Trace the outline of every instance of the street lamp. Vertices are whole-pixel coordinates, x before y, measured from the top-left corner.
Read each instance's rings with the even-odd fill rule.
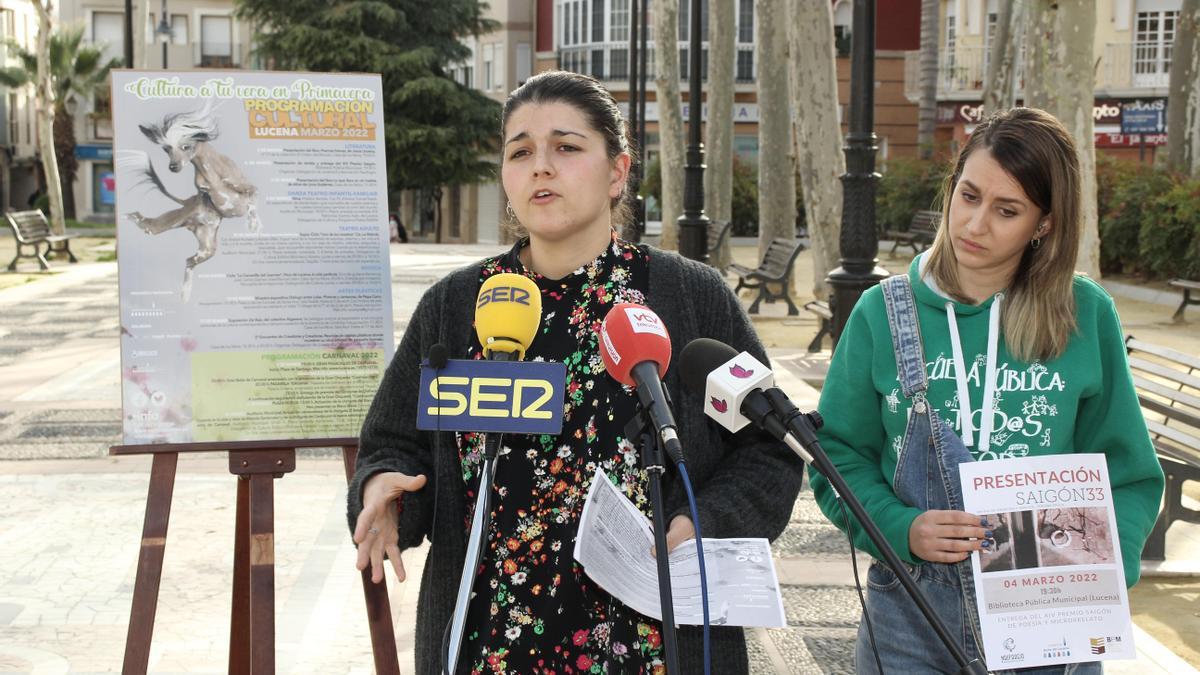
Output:
[[[691,0],[689,40],[689,142],[686,155],[683,213],[678,219],[679,243],[679,253],[685,257],[705,263],[708,263],[707,242],[708,218],[704,211],[703,175],[704,171],[704,150],[700,135],[701,115],[701,21],[702,5],[701,0]],[[660,49],[670,48],[661,45]]]
[[[629,88],[629,132],[640,161],[634,168],[629,184],[632,193],[633,223],[627,230],[627,240],[640,242],[645,229],[646,206],[639,190],[644,178],[644,169],[647,157],[645,143],[646,64],[647,40],[648,27],[647,22],[649,0],[630,0]]]
[[[159,24],[155,30],[155,35],[162,41],[162,67],[165,71],[168,67],[168,46],[173,36],[173,30],[168,20],[167,5],[166,0],[163,0],[161,8],[161,16]]]
[[[880,176],[875,170],[876,136],[873,131],[875,20],[875,0],[855,0],[853,7],[850,116],[845,148],[847,171],[841,178],[843,185],[843,210],[840,243],[841,265],[829,273],[827,280],[833,288],[831,307],[833,318],[831,332],[836,343],[854,305],[865,290],[890,275],[877,265],[878,239],[875,216],[875,195]]]

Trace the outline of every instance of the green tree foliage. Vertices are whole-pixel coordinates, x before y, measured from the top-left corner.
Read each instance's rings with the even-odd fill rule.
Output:
[[[238,15],[258,25],[258,52],[275,69],[326,72],[380,73],[382,80],[389,186],[393,190],[471,183],[495,176],[495,164],[485,158],[499,146],[500,105],[480,93],[454,82],[447,75],[447,67],[470,56],[469,49],[458,39],[494,30],[496,23],[483,17],[485,6],[476,0],[237,0]]]
[[[73,187],[78,170],[78,162],[75,156],[74,116],[68,111],[66,103],[72,96],[82,101],[90,101],[97,92],[107,88],[108,75],[112,68],[120,66],[121,59],[103,60],[103,46],[83,44],[84,27],[79,26],[61,30],[51,35],[49,48],[51,86],[55,100],[54,133],[55,153],[63,187],[65,214],[67,218],[75,218]],[[8,40],[7,45],[21,65],[0,68],[0,85],[16,88],[32,85],[37,75],[37,55],[26,50],[14,40]]]
[[[879,231],[894,230],[906,231],[916,210],[936,210],[940,208],[939,199],[943,181],[950,168],[946,162],[935,160],[921,160],[905,158],[893,158],[888,160],[877,189],[876,198],[876,219]]]
[[[758,195],[757,174],[754,164],[741,159],[735,154],[733,158],[733,173],[731,210],[733,225],[731,231],[732,236],[745,237],[755,237],[758,233]],[[643,198],[652,197],[661,204],[661,158],[657,157],[646,165],[640,192]],[[798,208],[803,211],[802,206],[798,200]]]

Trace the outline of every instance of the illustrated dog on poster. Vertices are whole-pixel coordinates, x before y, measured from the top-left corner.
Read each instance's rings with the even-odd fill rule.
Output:
[[[256,208],[257,189],[241,171],[233,160],[214,149],[212,143],[218,136],[218,126],[211,101],[199,110],[167,115],[160,124],[138,125],[141,132],[168,155],[170,172],[179,173],[189,162],[194,169],[196,194],[181,200],[166,189],[148,154],[136,152],[142,182],[150,183],[157,191],[177,203],[179,207],[156,216],[147,216],[136,210],[126,216],[146,233],[155,235],[182,227],[192,232],[198,243],[198,251],[186,260],[181,296],[186,303],[190,295],[194,268],[213,256],[217,252],[219,226],[224,219],[245,217],[250,232],[258,232],[260,225]]]

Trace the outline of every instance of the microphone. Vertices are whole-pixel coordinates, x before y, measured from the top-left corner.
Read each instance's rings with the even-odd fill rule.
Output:
[[[525,276],[511,273],[498,273],[486,279],[481,286],[477,299],[475,315],[475,330],[486,359],[501,361],[523,361],[527,349],[534,339],[541,321],[541,294],[535,283]]]
[[[646,412],[655,431],[661,438],[667,454],[674,463],[683,462],[682,449],[677,433],[677,428],[661,378],[665,373],[670,362],[671,346],[669,335],[660,318],[647,307],[630,303],[615,304],[602,321],[600,332],[601,356],[609,375],[619,382],[635,388],[639,401]]]
[[[449,353],[447,347],[441,343],[435,343],[430,349],[428,353],[428,365],[435,370],[439,370],[443,368],[448,364],[449,358]]]
[[[704,413],[733,433],[752,423],[778,440],[783,441],[809,463],[813,461],[812,456],[794,433],[792,422],[801,414],[774,384],[773,372],[747,352],[738,352],[725,343],[709,338],[698,338],[686,345],[680,357],[681,376],[687,388],[704,396]],[[819,427],[819,417],[812,413],[809,421]],[[784,413],[779,409],[788,405],[791,409]]]

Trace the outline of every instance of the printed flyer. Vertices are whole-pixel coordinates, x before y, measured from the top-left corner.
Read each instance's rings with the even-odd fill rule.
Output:
[[[991,535],[987,549],[971,554],[984,649],[989,671],[1091,661],[1135,658],[1127,594],[1107,466],[1103,454],[1065,454],[966,463],[959,465],[966,511],[984,516]]]
[[[224,71],[152,72],[114,70],[112,89],[121,324],[123,420],[124,444],[145,444],[322,438],[355,436],[394,349],[381,82],[378,75]]]

